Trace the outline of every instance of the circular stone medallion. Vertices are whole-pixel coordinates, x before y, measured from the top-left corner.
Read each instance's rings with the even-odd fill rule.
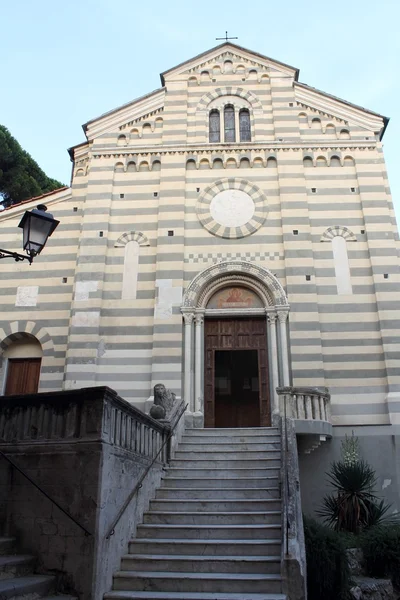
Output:
[[[228,189],[217,194],[212,200],[210,206],[210,214],[217,223],[226,227],[241,227],[251,220],[255,211],[255,206],[251,197],[246,193],[240,190],[234,189]]]
[[[256,185],[244,179],[232,178],[226,178],[215,181],[211,186],[206,188],[197,201],[196,206],[197,217],[202,226],[215,236],[231,239],[237,239],[245,237],[254,233],[262,226],[265,221],[268,211],[267,203],[263,193]]]

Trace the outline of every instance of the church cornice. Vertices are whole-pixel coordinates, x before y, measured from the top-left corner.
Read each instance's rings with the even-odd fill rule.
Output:
[[[179,154],[182,155],[203,155],[205,156],[223,154],[229,154],[236,155],[254,151],[271,153],[278,152],[301,151],[318,152],[364,150],[372,151],[378,148],[375,141],[366,142],[362,141],[359,142],[346,140],[346,143],[339,143],[334,141],[322,144],[298,143],[274,143],[276,142],[257,144],[242,144],[235,146],[231,144],[227,147],[223,145],[219,146],[215,144],[211,147],[198,145],[172,146],[165,145],[161,148],[158,146],[142,148],[111,149],[98,147],[91,150],[91,156],[96,159],[103,158],[117,158],[147,156],[155,156]]]

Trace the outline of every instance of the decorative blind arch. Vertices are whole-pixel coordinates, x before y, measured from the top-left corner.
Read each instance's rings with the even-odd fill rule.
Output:
[[[138,242],[139,246],[150,246],[150,243],[148,239],[142,232],[136,231],[132,231],[130,232],[126,232],[120,236],[116,242],[115,241],[114,247],[118,248],[119,247],[124,247],[128,242],[133,241]]]
[[[351,242],[356,242],[357,240],[356,236],[351,230],[344,226],[337,225],[328,228],[321,237],[320,242],[330,242],[335,237],[339,236],[343,237],[346,241]]]

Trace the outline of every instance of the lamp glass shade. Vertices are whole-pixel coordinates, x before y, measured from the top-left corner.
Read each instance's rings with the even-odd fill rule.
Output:
[[[26,211],[19,224],[19,225],[23,230],[23,248],[29,255],[34,256],[40,253],[46,243],[48,238],[53,232],[60,222],[55,220],[52,214],[48,213],[40,207],[30,211]]]

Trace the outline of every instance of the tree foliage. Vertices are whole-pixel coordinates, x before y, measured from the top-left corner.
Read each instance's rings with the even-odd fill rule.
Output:
[[[52,191],[63,186],[60,182],[47,176],[32,157],[27,152],[23,150],[18,142],[10,133],[6,127],[0,125],[0,194],[2,197],[0,201],[6,206]]]

